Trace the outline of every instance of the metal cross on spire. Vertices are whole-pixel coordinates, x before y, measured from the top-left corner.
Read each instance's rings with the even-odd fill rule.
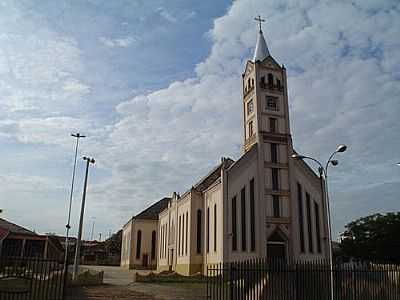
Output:
[[[261,32],[262,30],[262,22],[265,22],[265,19],[262,19],[260,15],[257,17],[253,19],[259,22],[259,28]]]

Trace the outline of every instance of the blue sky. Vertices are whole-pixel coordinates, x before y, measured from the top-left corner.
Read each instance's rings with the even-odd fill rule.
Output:
[[[398,1],[364,0],[345,1],[289,0],[195,1],[83,1],[0,1],[0,146],[1,161],[0,176],[2,180],[0,206],[5,210],[3,216],[17,223],[42,232],[64,233],[72,164],[73,141],[68,134],[78,130],[89,137],[82,141],[80,154],[93,155],[97,161],[91,172],[86,213],[87,223],[96,216],[96,233],[118,230],[130,217],[161,197],[186,190],[223,156],[239,157],[242,140],[241,129],[240,74],[254,47],[257,31],[254,16],[260,14],[268,19],[264,30],[271,54],[287,67],[292,134],[296,150],[324,161],[338,143],[348,143],[349,151],[340,156],[340,165],[330,172],[334,229],[337,234],[349,220],[371,213],[400,210],[399,191],[400,169],[394,165],[400,158],[397,154],[400,144],[398,114],[400,110],[400,7]],[[79,161],[73,207],[72,234],[76,231],[84,164]]]

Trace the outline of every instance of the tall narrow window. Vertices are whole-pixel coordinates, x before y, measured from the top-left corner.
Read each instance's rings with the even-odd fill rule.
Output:
[[[271,162],[273,163],[277,163],[278,161],[278,144],[274,143],[271,143]]]
[[[237,249],[237,222],[236,218],[237,214],[236,201],[236,196],[232,198],[232,251],[236,251]]]
[[[162,256],[162,227],[160,224],[160,230],[159,234],[160,240],[160,244],[158,248],[159,256],[161,260]]]
[[[277,85],[277,87],[280,91],[281,87],[281,81],[278,79],[276,79]]]
[[[254,188],[254,178],[250,180],[250,232],[251,236],[250,237],[251,247],[251,251],[255,251],[255,209],[254,204],[255,206],[255,202],[254,195],[255,197]]]
[[[182,239],[181,250],[181,254],[184,255],[185,253],[185,247],[184,249],[185,241],[185,215],[183,212],[182,217]]]
[[[217,250],[217,206],[218,205],[214,204],[214,252],[218,251]]]
[[[316,235],[317,249],[318,253],[321,253],[322,249],[321,248],[321,239],[320,224],[319,207],[319,206],[315,201],[314,203],[315,217],[315,221]]]
[[[155,259],[156,251],[156,231],[152,231],[151,249],[151,259],[153,260]]]
[[[273,133],[277,132],[277,119],[275,118],[269,118],[270,132]]]
[[[277,218],[281,216],[280,211],[280,200],[278,195],[274,195],[272,196],[273,198],[273,216]]]
[[[253,121],[250,121],[248,125],[248,137],[251,137],[253,134]]]
[[[251,98],[247,104],[247,113],[248,115],[252,113],[254,109],[253,101]]]
[[[271,86],[273,85],[273,75],[270,73],[268,73],[268,85]]]
[[[246,251],[247,238],[246,235],[246,210],[245,191],[245,186],[241,191],[241,228],[242,246],[242,251]]]
[[[207,211],[207,238],[206,249],[208,254],[209,250],[209,239],[210,233],[209,228],[210,228],[209,224],[210,220],[210,210],[208,206]]]
[[[185,255],[187,255],[188,247],[188,212],[186,212],[186,218],[185,233]]]
[[[196,246],[197,254],[201,254],[201,247],[202,247],[201,243],[202,237],[201,238],[202,228],[202,212],[199,208],[197,211],[197,244]]]
[[[310,196],[307,192],[306,194],[306,197],[307,213],[308,234],[309,248],[309,252],[312,253],[313,253],[313,233],[312,226],[311,207],[311,201]]]
[[[277,168],[273,168],[271,169],[272,179],[272,190],[276,191],[279,190],[279,170]]]
[[[265,76],[262,76],[260,80],[260,84],[261,88],[265,88],[266,86]]]
[[[136,253],[136,259],[139,259],[141,254],[141,230],[138,230],[137,235]]]
[[[164,257],[167,257],[167,247],[168,235],[167,224],[163,225],[165,226],[165,235],[164,250]]]
[[[178,241],[177,245],[178,249],[178,255],[182,254],[181,253],[181,249],[180,245],[181,241],[181,216],[179,216],[178,219],[179,220],[178,223]]]
[[[297,194],[298,202],[299,224],[300,244],[300,249],[303,254],[305,252],[304,233],[304,228],[303,209],[302,189],[301,184],[297,183],[297,188],[298,196]]]

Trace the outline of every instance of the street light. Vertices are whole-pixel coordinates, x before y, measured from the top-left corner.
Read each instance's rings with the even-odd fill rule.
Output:
[[[79,262],[80,254],[81,241],[82,233],[83,223],[85,204],[87,186],[88,176],[89,165],[90,163],[94,164],[95,160],[93,158],[85,157],[84,155],[83,160],[87,161],[86,162],[86,169],[84,183],[82,201],[80,217],[79,226],[78,236],[76,246],[75,256],[73,270],[72,279],[75,280],[77,279]]]
[[[300,160],[307,159],[311,160],[317,163],[319,167],[320,174],[324,176],[324,191],[326,203],[326,207],[327,211],[326,212],[328,219],[328,229],[329,233],[328,242],[328,248],[329,262],[331,274],[330,278],[331,284],[331,299],[334,300],[333,281],[333,266],[332,243],[332,236],[331,223],[330,208],[328,186],[328,169],[329,165],[337,166],[339,163],[339,161],[333,159],[336,153],[342,153],[347,150],[347,146],[343,144],[339,144],[336,149],[330,156],[324,168],[322,163],[316,159],[308,156],[300,155],[296,153],[292,154],[292,158],[296,160]]]
[[[79,139],[81,138],[85,138],[86,136],[79,134],[81,133],[77,133],[75,134],[71,134],[72,137],[76,138],[75,152],[73,170],[71,186],[69,201],[69,205],[68,216],[66,227],[65,251],[64,263],[66,266],[67,262],[68,254],[69,234],[69,230],[71,229],[70,223],[71,213],[73,194],[74,188],[74,184],[76,165],[77,158]]]

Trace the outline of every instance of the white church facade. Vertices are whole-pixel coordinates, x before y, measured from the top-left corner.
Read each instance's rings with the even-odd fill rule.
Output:
[[[173,192],[172,198],[164,198],[150,208],[152,215],[151,219],[143,218],[147,210],[132,218],[123,228],[121,266],[129,268],[155,268],[160,271],[171,270],[186,275],[200,272],[204,273],[208,264],[237,261],[260,257],[305,260],[326,258],[328,254],[328,239],[329,235],[323,187],[323,179],[312,170],[304,161],[291,159],[291,155],[295,152],[292,145],[289,117],[286,68],[277,63],[270,54],[261,29],[260,29],[253,59],[247,62],[242,78],[243,128],[244,132],[243,153],[237,161],[223,157],[220,163],[190,189],[182,195]]]

